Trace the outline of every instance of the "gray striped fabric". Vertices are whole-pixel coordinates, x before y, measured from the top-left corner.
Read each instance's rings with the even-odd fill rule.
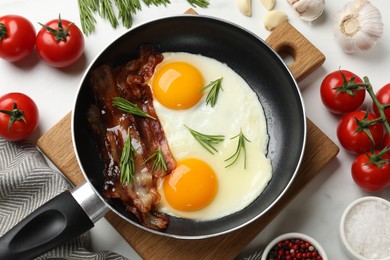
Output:
[[[16,143],[6,141],[0,137],[0,237],[4,234],[17,223],[42,204],[69,187],[67,182],[61,175],[50,168],[41,153],[32,144],[20,142]],[[89,239],[88,232],[62,246],[56,248],[36,259],[42,260],[47,259],[88,259],[93,260],[102,259],[113,259],[117,260],[126,258],[115,253],[108,251],[90,252],[89,247]]]

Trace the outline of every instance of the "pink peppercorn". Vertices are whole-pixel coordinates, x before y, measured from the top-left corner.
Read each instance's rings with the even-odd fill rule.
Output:
[[[318,253],[316,249],[310,242],[299,239],[288,239],[279,242],[272,248],[267,257],[268,260],[274,260],[278,259],[285,260],[303,259],[314,260],[322,260],[322,257]]]

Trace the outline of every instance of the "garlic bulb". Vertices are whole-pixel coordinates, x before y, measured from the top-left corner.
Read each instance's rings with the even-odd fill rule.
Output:
[[[356,0],[343,6],[343,8],[336,13],[335,18],[334,33],[337,41],[346,53],[353,53],[359,51],[363,51],[372,48],[381,37],[383,33],[383,24],[380,11],[367,0]]]
[[[294,10],[298,12],[302,20],[309,22],[310,22],[316,19],[323,13],[325,6],[325,0],[288,0],[294,9]]]

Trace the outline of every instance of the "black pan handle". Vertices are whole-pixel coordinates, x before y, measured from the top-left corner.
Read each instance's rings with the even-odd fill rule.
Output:
[[[32,259],[57,246],[62,244],[68,240],[74,238],[92,228],[94,224],[86,213],[69,191],[65,191],[47,202],[15,226],[0,238],[0,259],[4,260],[9,259]]]

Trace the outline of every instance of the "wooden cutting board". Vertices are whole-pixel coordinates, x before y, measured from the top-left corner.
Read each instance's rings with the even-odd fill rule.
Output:
[[[183,240],[161,236],[147,232],[130,224],[112,212],[108,213],[105,217],[123,237],[139,254],[143,259],[232,259],[239,254],[257,234],[263,230],[286,205],[337,155],[339,149],[317,126],[307,119],[307,138],[304,157],[299,171],[294,181],[284,196],[276,203],[274,207],[261,217],[247,226],[228,234],[212,238],[199,240]],[[285,23],[272,32],[267,41],[277,52],[286,52],[293,57],[295,62],[290,65],[290,69],[298,82],[321,65],[325,59],[324,55],[309,42],[289,24]],[[71,113],[69,113],[38,140],[37,144],[40,149],[74,185],[78,185],[85,181],[77,162],[73,148],[71,133]]]

